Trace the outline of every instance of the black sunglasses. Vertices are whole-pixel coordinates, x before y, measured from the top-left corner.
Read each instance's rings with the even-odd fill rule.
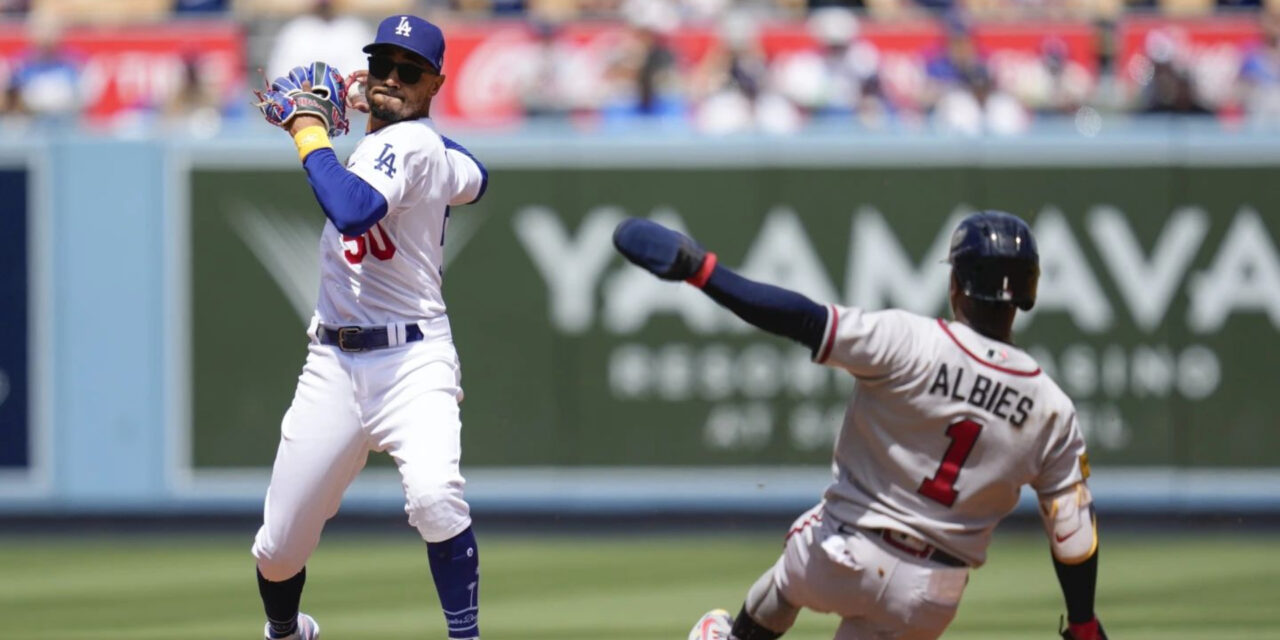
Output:
[[[368,56],[368,73],[377,79],[385,79],[389,77],[393,69],[397,71],[399,80],[406,85],[412,85],[418,82],[424,74],[436,75],[434,71],[415,65],[407,63],[396,63],[392,58],[385,56]]]

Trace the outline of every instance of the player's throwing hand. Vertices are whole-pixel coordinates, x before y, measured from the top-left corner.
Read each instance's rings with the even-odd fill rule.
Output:
[[[367,93],[368,83],[368,71],[363,69],[352,72],[346,79],[346,85],[348,89],[346,103],[348,108],[367,114],[370,110]]]

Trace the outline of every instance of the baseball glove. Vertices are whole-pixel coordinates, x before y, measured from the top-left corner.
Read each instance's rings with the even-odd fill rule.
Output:
[[[334,68],[323,62],[317,61],[306,67],[300,66],[291,70],[288,75],[276,78],[266,89],[254,92],[259,101],[256,105],[269,123],[285,128],[299,115],[308,115],[321,118],[330,137],[335,137],[349,130],[346,108],[347,89],[342,75]]]
[[[1096,616],[1094,619],[1086,623],[1074,624],[1067,624],[1065,619],[1060,619],[1059,632],[1063,640],[1108,640],[1107,636]]]

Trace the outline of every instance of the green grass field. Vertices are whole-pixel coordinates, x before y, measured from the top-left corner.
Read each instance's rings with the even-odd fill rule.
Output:
[[[718,605],[736,611],[745,589],[781,548],[779,536],[698,534],[683,536],[519,537],[508,535],[482,536],[482,626],[486,638],[500,640],[681,640],[701,613]],[[153,536],[99,539],[0,537],[0,638],[7,640],[98,639],[259,639],[262,617],[245,536],[182,536],[169,539]],[[1222,640],[1280,638],[1280,545],[1273,534],[1144,538],[1129,534],[1104,538],[1098,609],[1113,639]],[[407,530],[400,536],[327,535],[311,564],[302,607],[320,620],[326,639],[443,639],[444,633],[422,547]],[[988,565],[975,573],[948,638],[979,640],[1053,638],[1062,604],[1042,537],[1023,534],[997,536]],[[787,640],[827,640],[835,627],[836,619],[805,613]]]

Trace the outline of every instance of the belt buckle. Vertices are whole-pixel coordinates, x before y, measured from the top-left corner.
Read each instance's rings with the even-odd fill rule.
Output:
[[[364,347],[353,346],[348,346],[346,341],[348,337],[361,335],[362,328],[358,326],[346,326],[338,328],[338,345],[341,351],[346,352],[359,352],[364,350]]]
[[[885,529],[883,536],[887,542],[903,551],[920,558],[927,559],[932,555],[934,548],[931,544],[899,531],[889,529]]]

